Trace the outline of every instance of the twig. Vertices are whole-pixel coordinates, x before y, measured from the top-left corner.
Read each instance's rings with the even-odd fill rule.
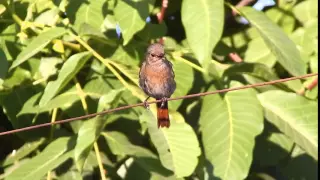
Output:
[[[311,83],[307,85],[307,89],[310,90],[312,90],[316,85],[317,87],[318,81],[318,77],[316,77]]]
[[[306,85],[306,87],[308,90],[312,90],[316,85],[317,87],[318,81],[318,77],[316,77],[312,82]],[[305,93],[305,86],[303,86],[297,93],[300,95],[304,95]]]
[[[245,6],[253,2],[255,0],[241,0],[235,7],[237,8]],[[232,14],[234,17],[237,13],[235,10],[232,10]]]
[[[237,63],[243,62],[242,58],[235,52],[232,52],[228,54],[229,58],[233,61]]]
[[[74,121],[83,119],[90,118],[100,115],[102,115],[122,110],[146,105],[143,103],[137,103],[139,104],[128,105],[112,109],[107,110],[100,112],[86,115],[67,119],[53,122],[51,123],[47,123],[31,126],[13,130],[0,133],[0,136],[11,134],[24,131],[35,129],[43,127],[50,126],[54,124],[60,124]],[[313,74],[308,74],[301,76],[294,77],[276,80],[248,85],[243,86],[239,87],[225,89],[207,92],[188,95],[174,98],[169,98],[166,100],[170,101],[184,99],[197,97],[216,94],[221,93],[232,91],[257,87],[263,86],[270,85],[283,82],[290,81],[298,79],[301,79],[318,75],[318,73],[311,73]],[[147,104],[152,104],[163,101],[161,100],[157,100],[155,101],[147,102]]]
[[[160,24],[162,23],[164,18],[165,12],[168,6],[168,0],[162,0],[162,5],[161,10],[158,14],[157,12],[157,16],[159,24]],[[163,44],[163,40],[164,42],[163,36],[159,41],[159,43]]]

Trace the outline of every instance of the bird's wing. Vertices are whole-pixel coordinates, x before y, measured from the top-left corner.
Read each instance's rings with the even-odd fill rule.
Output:
[[[145,75],[141,73],[145,71],[145,62],[143,62],[140,69],[139,74],[139,85],[142,89],[144,87],[145,81]]]

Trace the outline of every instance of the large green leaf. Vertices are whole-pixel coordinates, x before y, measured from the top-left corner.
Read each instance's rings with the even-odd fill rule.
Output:
[[[70,20],[74,25],[77,30],[79,30],[81,25],[84,23],[86,23],[90,25],[96,29],[100,30],[104,20],[104,15],[107,14],[107,8],[105,7],[104,6],[106,2],[105,0],[96,0],[92,1],[82,0],[72,0],[74,1],[70,1],[66,9],[67,13],[67,15]]]
[[[214,165],[214,175],[222,179],[245,179],[249,171],[252,159],[252,154],[255,142],[255,137],[261,133],[263,129],[263,112],[260,104],[253,89],[245,89],[247,90],[235,91],[226,93],[223,99],[218,95],[213,95],[204,97],[200,116],[200,126],[202,134],[202,139],[206,156],[209,161]],[[242,85],[237,82],[232,82],[232,88],[233,87]]]
[[[188,176],[194,171],[198,162],[198,157],[201,152],[199,147],[199,143],[196,135],[191,126],[184,122],[184,118],[177,112],[171,113],[171,125],[169,129],[163,128],[158,129],[157,125],[157,121],[153,115],[150,111],[145,111],[140,118],[141,121],[147,122],[149,135],[159,154],[161,162],[163,166],[175,172],[175,175],[179,178],[183,177]]]
[[[64,28],[58,27],[54,27],[40,34],[31,41],[26,48],[24,48],[22,52],[18,55],[16,59],[11,66],[10,69],[12,69],[18,66],[36,54],[49,44],[51,41],[52,40],[66,33],[66,31]]]
[[[276,125],[281,131],[292,139],[296,143],[312,156],[313,158],[318,159],[318,122],[317,118],[318,116],[318,112],[317,103],[313,101],[308,100],[301,96],[294,93],[289,93],[281,91],[273,90],[275,91],[269,91],[261,94],[260,93],[258,97],[265,110],[265,113],[267,120]]]
[[[190,0],[184,0],[182,4],[181,15],[188,43],[195,55],[198,60],[203,66],[207,65],[211,58],[212,51],[220,39],[223,30],[224,20],[224,7],[223,0],[202,0],[198,1]]]
[[[126,45],[132,38],[134,34],[141,30],[142,30],[146,23],[146,18],[148,17],[149,13],[148,1],[146,0],[121,0],[123,1],[118,1],[117,5],[114,10],[115,17],[120,26],[124,41],[123,44]]]
[[[239,9],[239,10],[253,26],[257,28],[269,49],[273,52],[280,64],[291,74],[295,76],[302,75],[306,73],[306,65],[303,61],[296,46],[288,37],[283,31],[280,27],[275,24],[265,15],[261,12],[249,7],[243,7]]]
[[[75,142],[73,137],[63,137],[56,140],[51,143],[38,155],[34,157],[17,168],[10,174],[6,177],[6,179],[11,180],[29,180],[40,179],[49,171],[55,168],[59,165],[61,164],[68,159],[72,157],[74,145],[75,145]]]
[[[67,85],[83,66],[91,56],[91,53],[87,52],[83,52],[71,56],[63,65],[60,71],[56,80],[49,82],[45,89],[44,93],[39,103],[39,107],[46,105],[55,95],[59,93],[59,91]]]
[[[94,118],[88,120],[84,122],[79,130],[78,136],[77,139],[77,144],[75,150],[75,154],[74,154],[77,167],[80,172],[81,172],[86,159],[88,156],[90,151],[91,151],[93,144],[100,135],[101,132],[104,128],[106,124],[107,119],[107,115],[103,116],[98,116]],[[101,112],[102,110],[112,108],[116,106],[117,104],[122,91],[124,91],[121,89],[119,90],[114,90],[105,95],[100,98],[97,112]]]

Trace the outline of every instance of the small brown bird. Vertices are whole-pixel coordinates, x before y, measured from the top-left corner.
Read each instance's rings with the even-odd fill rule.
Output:
[[[157,111],[158,127],[165,127],[169,128],[170,124],[168,109],[168,104],[167,99],[172,95],[176,88],[176,84],[174,78],[174,73],[172,68],[172,64],[166,59],[163,45],[159,44],[160,43],[156,43],[149,46],[145,55],[145,59],[140,69],[139,76],[139,85],[149,97],[144,101],[146,108],[147,106],[146,102],[151,96],[157,100],[163,100],[157,103]]]

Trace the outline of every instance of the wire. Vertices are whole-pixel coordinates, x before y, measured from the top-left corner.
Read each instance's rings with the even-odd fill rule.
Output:
[[[122,110],[136,107],[140,106],[144,106],[144,103],[137,103],[139,104],[128,105],[112,109],[107,110],[100,112],[86,115],[67,119],[62,120],[58,121],[41,124],[17,129],[3,132],[0,133],[0,136],[26,131],[43,127],[50,126],[55,124],[59,124],[66,123],[78,120],[95,117],[95,116],[107,114],[118,111]],[[248,85],[243,86],[213,91],[194,94],[179,97],[173,98],[169,98],[166,100],[170,101],[184,99],[203,96],[232,91],[257,87],[262,86],[270,85],[283,82],[301,79],[318,75],[318,73],[313,73],[304,75],[301,76],[293,77],[265,82]],[[157,100],[155,101],[147,102],[147,104],[152,104],[157,102],[161,102],[161,100]]]

